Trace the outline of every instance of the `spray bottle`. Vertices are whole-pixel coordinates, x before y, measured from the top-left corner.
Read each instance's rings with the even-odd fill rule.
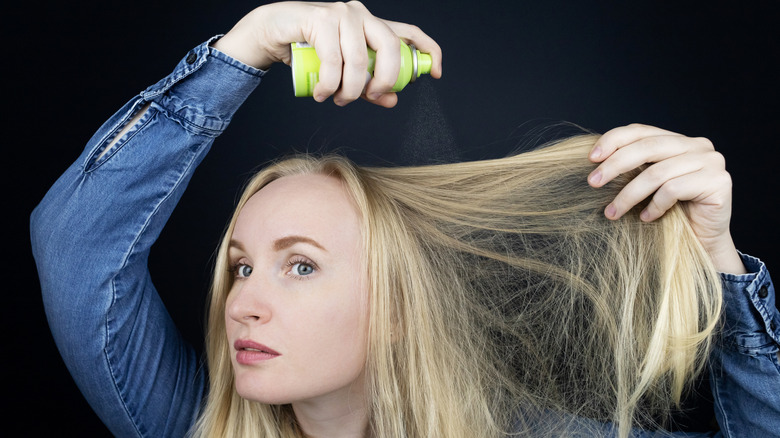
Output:
[[[314,88],[318,81],[318,74],[320,66],[320,61],[316,54],[315,49],[307,43],[291,43],[292,53],[292,73],[295,96],[299,97],[312,96]],[[430,73],[432,61],[430,54],[419,52],[412,43],[408,45],[402,41],[400,49],[401,53],[401,65],[398,78],[392,90],[396,92],[401,91],[408,83],[413,82],[421,75]],[[373,74],[376,58],[376,53],[373,49],[367,48],[369,59],[367,71],[367,82]]]

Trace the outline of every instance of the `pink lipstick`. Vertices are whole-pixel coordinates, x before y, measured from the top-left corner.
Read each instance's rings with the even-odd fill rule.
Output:
[[[269,360],[281,355],[281,354],[270,348],[250,340],[237,340],[234,344],[234,348],[236,351],[236,360],[239,364],[246,365],[250,365]]]

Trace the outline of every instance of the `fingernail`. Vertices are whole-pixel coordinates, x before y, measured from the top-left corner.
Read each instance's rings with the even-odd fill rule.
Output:
[[[368,99],[373,101],[379,98],[381,94],[379,93],[371,93],[367,95],[367,97]]]
[[[605,211],[605,215],[609,218],[613,218],[615,217],[617,212],[616,208],[613,204],[609,204],[606,208]]]
[[[318,94],[319,95],[315,95],[314,98],[317,102],[322,102],[324,101],[326,97],[324,95]]]
[[[650,214],[648,210],[646,209],[640,213],[640,219],[643,221],[648,221],[650,216]]]
[[[597,168],[589,177],[589,182],[594,185],[599,184],[602,178],[602,172],[598,169]]]
[[[599,158],[602,152],[600,146],[596,146],[591,152],[590,154],[590,158],[595,160]]]

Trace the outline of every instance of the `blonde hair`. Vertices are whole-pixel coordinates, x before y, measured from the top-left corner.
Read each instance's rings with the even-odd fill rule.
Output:
[[[611,221],[603,216],[603,209],[635,174],[624,175],[599,190],[587,186],[586,177],[595,166],[586,157],[598,136],[583,134],[534,151],[502,159],[422,167],[360,168],[341,157],[300,157],[278,162],[256,174],[244,191],[217,255],[208,321],[207,356],[210,373],[210,394],[194,433],[199,436],[303,437],[289,406],[270,406],[242,399],[236,392],[224,324],[225,301],[232,284],[226,251],[239,211],[249,198],[269,182],[287,175],[322,173],[340,179],[362,216],[369,283],[370,308],[366,392],[371,435],[379,437],[451,437],[546,436],[579,433],[598,435],[604,422],[612,422],[624,438],[632,427],[659,427],[696,373],[702,369],[721,307],[720,282],[710,260],[692,231],[682,205],[676,205],[659,220],[644,224],[638,217],[641,205],[619,220]]]

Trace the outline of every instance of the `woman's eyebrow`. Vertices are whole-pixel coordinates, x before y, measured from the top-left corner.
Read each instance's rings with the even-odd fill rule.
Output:
[[[290,247],[297,243],[305,243],[313,246],[323,251],[327,252],[327,250],[317,242],[310,238],[303,236],[293,235],[280,238],[274,241],[272,246],[273,250],[278,251],[289,248]]]
[[[231,239],[229,243],[228,249],[229,248],[235,248],[245,252],[245,249],[241,242],[237,240],[233,239]]]

